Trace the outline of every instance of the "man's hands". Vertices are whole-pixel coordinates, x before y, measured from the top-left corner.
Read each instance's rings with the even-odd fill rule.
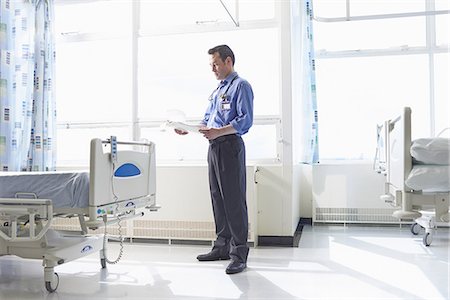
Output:
[[[211,128],[203,127],[199,129],[199,132],[203,134],[203,136],[209,140],[212,140],[217,138],[218,137],[231,134],[235,134],[237,132],[231,124],[230,124],[220,128]]]
[[[202,128],[199,129],[199,132],[203,134],[203,136],[209,140],[212,140],[222,135],[222,130],[223,129],[202,127]]]
[[[188,132],[183,130],[178,129],[174,129],[175,132],[180,135],[184,135],[188,134]]]

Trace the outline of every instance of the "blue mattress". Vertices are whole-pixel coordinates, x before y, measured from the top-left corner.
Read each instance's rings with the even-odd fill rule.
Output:
[[[51,199],[55,208],[84,208],[89,206],[89,172],[0,172],[0,198],[15,198],[15,193],[34,193],[39,199]]]

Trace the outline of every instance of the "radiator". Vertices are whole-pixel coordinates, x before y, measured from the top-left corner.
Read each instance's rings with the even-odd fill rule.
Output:
[[[312,183],[313,203],[312,208],[313,222],[322,223],[369,223],[380,224],[391,223],[398,224],[399,220],[391,215],[396,209],[380,200],[380,196],[384,194],[384,176],[374,171],[371,164],[364,164],[330,164],[314,165],[312,170],[313,174],[312,179]]]
[[[314,213],[314,222],[329,223],[393,223],[397,224],[399,221],[398,219],[393,217],[392,214],[395,210],[393,207],[392,209],[386,208],[344,208],[316,207]]]

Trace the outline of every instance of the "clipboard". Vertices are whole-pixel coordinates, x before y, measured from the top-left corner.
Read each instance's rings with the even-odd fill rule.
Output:
[[[166,122],[166,126],[171,127],[175,129],[177,129],[188,132],[193,132],[200,133],[199,130],[202,126],[200,125],[191,125],[184,123],[180,122],[168,121]]]

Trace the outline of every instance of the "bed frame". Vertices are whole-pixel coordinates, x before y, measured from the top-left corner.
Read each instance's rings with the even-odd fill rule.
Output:
[[[154,211],[158,209],[155,198],[156,183],[155,164],[155,147],[154,143],[126,142],[116,141],[115,136],[108,140],[92,139],[90,148],[89,205],[83,208],[53,208],[51,199],[31,199],[22,194],[17,194],[17,198],[0,198],[0,255],[14,255],[24,258],[43,259],[45,287],[49,292],[53,292],[57,289],[59,282],[59,276],[54,271],[54,267],[99,251],[101,267],[106,268],[106,238],[102,235],[89,235],[88,230],[118,223],[122,221],[142,216],[144,208]],[[78,217],[80,224],[80,231],[61,231],[50,229],[54,217]],[[127,145],[134,150],[118,150],[119,145]]]
[[[400,115],[390,120],[385,121],[383,125],[379,127],[384,130],[381,134],[383,141],[378,143],[379,149],[378,154],[384,154],[384,159],[379,159],[376,163],[376,168],[378,172],[384,174],[386,179],[385,186],[385,194],[380,197],[384,202],[398,208],[392,215],[401,220],[415,220],[411,226],[411,232],[415,235],[419,234],[421,228],[425,228],[425,234],[423,238],[423,244],[427,246],[431,244],[436,226],[436,222],[449,222],[449,192],[426,192],[413,190],[404,184],[412,168],[412,158],[410,153],[411,141],[411,108],[405,107]],[[429,208],[434,209],[434,213],[424,210]]]

